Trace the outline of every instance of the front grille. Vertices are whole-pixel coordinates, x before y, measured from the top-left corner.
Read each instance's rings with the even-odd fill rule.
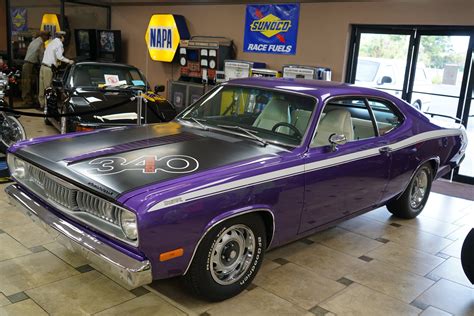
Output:
[[[32,165],[28,165],[28,169],[29,181],[36,187],[40,188],[40,190],[30,187],[33,191],[52,202],[72,212],[85,212],[119,226],[120,222],[120,209],[107,201],[87,192],[73,188],[55,177],[51,176],[40,169]]]
[[[120,217],[119,219],[120,210],[109,203],[90,194],[85,192],[79,191],[77,194],[76,201],[79,209],[116,224],[119,224]]]
[[[46,197],[50,200],[62,206],[74,211],[77,210],[77,205],[76,201],[77,191],[72,190],[58,183],[52,179],[44,175],[43,186]]]

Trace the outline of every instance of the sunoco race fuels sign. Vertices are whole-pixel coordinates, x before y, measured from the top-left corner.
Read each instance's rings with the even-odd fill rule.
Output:
[[[244,51],[258,53],[283,54],[290,54],[294,55],[296,52],[296,47],[300,4],[270,4],[268,5],[247,5],[245,26],[244,43]]]

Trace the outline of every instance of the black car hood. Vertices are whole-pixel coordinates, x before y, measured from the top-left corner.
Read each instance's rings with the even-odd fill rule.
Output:
[[[136,91],[123,89],[124,90],[113,90],[109,91],[105,90],[84,90],[76,91],[70,100],[70,104],[73,110],[78,113],[84,112],[97,111],[96,113],[83,115],[79,118],[81,124],[97,124],[120,125],[133,124],[137,123],[137,100],[132,98],[136,95]],[[157,99],[152,102],[148,102],[144,104],[142,116],[145,118],[147,123],[157,123],[167,121],[173,118],[176,113],[169,119],[165,119],[170,115],[163,116],[163,111],[167,112],[172,108],[168,101],[164,99]],[[113,106],[117,104],[121,104],[118,106]]]
[[[71,180],[80,186],[91,189],[108,198],[116,198],[129,191],[153,184],[236,163],[246,160],[277,155],[282,149],[272,146],[263,147],[253,141],[237,136],[185,127],[177,122],[136,127],[107,129],[100,132],[66,135],[60,138],[23,147],[17,150],[16,154],[59,177]]]

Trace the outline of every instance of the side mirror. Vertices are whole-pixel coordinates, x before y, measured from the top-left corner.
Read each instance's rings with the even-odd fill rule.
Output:
[[[380,81],[380,85],[387,84],[391,84],[393,81],[391,77],[389,76],[383,76]]]
[[[346,139],[345,135],[339,135],[335,133],[330,135],[328,140],[331,146],[331,151],[336,151],[338,145],[343,145],[347,143],[347,139]]]
[[[61,88],[63,87],[63,83],[61,79],[53,79],[52,82],[52,86],[55,88]]]
[[[161,92],[164,92],[165,90],[165,86],[163,85],[157,85],[154,87],[154,91],[156,95],[157,94]]]

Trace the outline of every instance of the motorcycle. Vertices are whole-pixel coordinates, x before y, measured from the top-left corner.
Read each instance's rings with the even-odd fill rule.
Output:
[[[9,174],[5,161],[7,148],[19,141],[26,139],[26,133],[24,128],[16,116],[8,115],[5,111],[0,111],[0,183],[8,180]],[[5,73],[0,71],[0,107],[7,107],[8,105],[4,98],[9,89],[9,83],[18,79],[19,74],[15,72]]]
[[[4,154],[6,153],[6,149],[15,143],[22,140],[26,140],[26,133],[23,126],[17,118],[13,116],[8,115],[2,111],[0,113],[0,155]],[[5,102],[0,100],[0,106],[5,106]]]

